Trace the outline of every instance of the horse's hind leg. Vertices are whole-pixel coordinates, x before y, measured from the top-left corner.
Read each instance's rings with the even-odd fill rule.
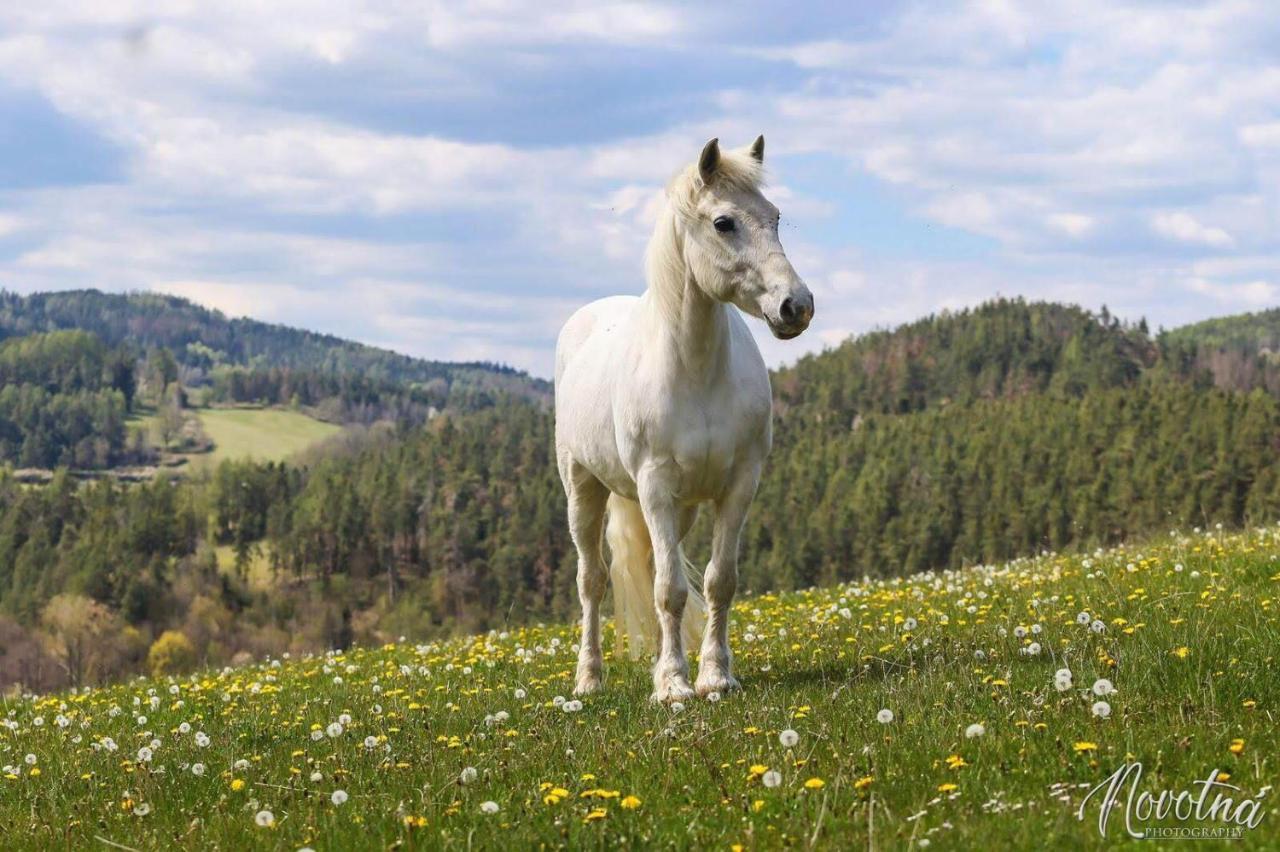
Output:
[[[602,673],[601,628],[600,606],[607,587],[608,574],[602,551],[602,535],[608,492],[607,488],[577,463],[570,461],[564,469],[564,484],[568,499],[568,519],[571,535],[578,552],[577,582],[582,610],[582,638],[578,660],[575,694],[586,694],[600,690]]]

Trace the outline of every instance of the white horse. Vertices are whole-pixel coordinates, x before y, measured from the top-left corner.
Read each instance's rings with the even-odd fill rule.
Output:
[[[602,673],[600,606],[609,578],[600,541],[607,511],[618,634],[636,655],[642,641],[659,639],[652,700],[673,701],[693,697],[683,641],[695,641],[702,619],[700,598],[686,611],[689,587],[681,544],[703,502],[715,508],[712,554],[703,582],[707,612],[696,688],[700,695],[736,689],[727,637],[728,610],[736,590],[739,538],[771,441],[771,394],[768,374],[757,345],[736,307],[766,322],[776,338],[791,339],[806,329],[813,314],[813,297],[785,256],[778,235],[779,210],[759,192],[765,142],[761,136],[745,150],[722,152],[715,138],[706,144],[697,163],[683,170],[667,188],[667,205],[656,226],[647,250],[647,290],[642,297],[622,296],[598,300],[575,312],[561,331],[557,345],[555,383],[557,464],[567,496],[570,530],[579,555],[577,580],[584,616],[575,692],[582,695],[600,689]]]

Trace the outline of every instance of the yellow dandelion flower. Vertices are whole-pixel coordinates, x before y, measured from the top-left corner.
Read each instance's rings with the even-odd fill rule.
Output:
[[[817,790],[821,789],[826,785],[822,778],[812,777],[804,782],[804,786],[806,789]]]
[[[629,810],[633,810],[640,807],[642,803],[641,799],[633,795],[628,795],[621,800],[620,805],[623,809]]]
[[[1245,747],[1245,739],[1238,738],[1233,739],[1229,747],[1229,751],[1233,754],[1238,755],[1244,751]]]
[[[958,789],[958,785],[948,782],[938,785],[937,790],[938,792],[947,793]]]
[[[1098,747],[1096,743],[1085,741],[1076,741],[1073,747],[1076,752],[1090,752],[1095,751]]]

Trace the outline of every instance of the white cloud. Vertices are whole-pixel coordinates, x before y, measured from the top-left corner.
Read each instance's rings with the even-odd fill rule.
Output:
[[[1220,228],[1203,225],[1188,213],[1180,211],[1155,213],[1151,221],[1153,230],[1164,237],[1181,242],[1204,245],[1216,248],[1228,248],[1234,245],[1235,241],[1227,232]]]
[[[1093,231],[1096,221],[1093,217],[1082,214],[1064,212],[1052,214],[1046,218],[1046,223],[1053,229],[1076,238],[1084,237]]]
[[[1280,289],[1272,282],[1263,279],[1237,282],[1210,281],[1203,278],[1193,277],[1186,282],[1187,288],[1196,293],[1209,296],[1220,302],[1255,309],[1274,306],[1280,296]]]

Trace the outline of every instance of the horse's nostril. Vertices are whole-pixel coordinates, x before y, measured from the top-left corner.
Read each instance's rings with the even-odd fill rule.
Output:
[[[797,307],[795,302],[792,298],[788,297],[782,303],[779,310],[781,319],[788,324],[795,322],[797,315]]]

